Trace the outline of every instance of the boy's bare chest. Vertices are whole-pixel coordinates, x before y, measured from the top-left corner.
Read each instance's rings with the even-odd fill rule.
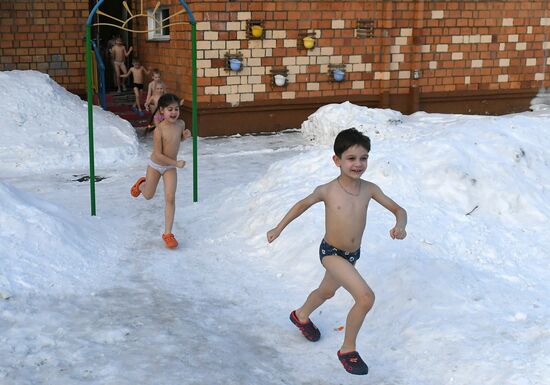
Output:
[[[116,56],[123,55],[124,55],[124,48],[118,46],[114,46],[112,49],[112,51]]]
[[[358,196],[345,196],[341,195],[330,200],[326,202],[326,207],[336,215],[341,216],[352,217],[365,215],[368,207],[368,201],[366,197]]]
[[[134,68],[132,72],[133,72],[134,77],[135,77],[141,80],[143,78],[144,72],[143,68],[137,69]]]

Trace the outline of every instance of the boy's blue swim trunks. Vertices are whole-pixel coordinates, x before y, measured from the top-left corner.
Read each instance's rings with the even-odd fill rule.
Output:
[[[337,248],[330,245],[323,239],[320,245],[319,251],[319,255],[321,262],[324,257],[330,255],[337,255],[345,259],[353,265],[355,264],[360,257],[360,249],[353,252],[348,252]]]

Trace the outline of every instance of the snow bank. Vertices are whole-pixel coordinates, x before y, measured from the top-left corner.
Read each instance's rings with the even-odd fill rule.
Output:
[[[392,188],[414,191],[437,201],[443,200],[460,213],[464,214],[474,209],[503,221],[512,221],[542,226],[550,216],[550,208],[545,202],[550,201],[550,181],[544,176],[549,174],[550,158],[546,149],[550,146],[550,137],[547,133],[550,117],[546,119],[534,115],[522,114],[495,117],[464,115],[431,114],[420,112],[405,117],[398,112],[357,106],[346,102],[340,105],[334,104],[323,107],[309,117],[302,125],[302,133],[316,143],[332,144],[337,133],[344,128],[355,127],[370,137],[372,142],[371,166],[366,176],[380,181],[406,174],[409,178],[398,178],[392,181]],[[416,185],[407,187],[411,176]]]
[[[12,172],[23,173],[65,168],[76,169],[86,169],[88,165],[88,135],[87,104],[77,96],[70,93],[51,79],[45,74],[34,71],[8,71],[0,73],[0,99],[3,103],[0,131],[2,138],[0,142],[0,170],[4,173]],[[106,112],[98,107],[94,107],[95,162],[98,167],[106,167],[126,163],[137,156],[138,145],[135,132],[131,125],[110,112]]]
[[[498,117],[451,115],[418,113],[405,117],[393,111],[369,109],[345,104],[322,107],[302,127],[306,136],[322,146],[303,150],[291,157],[275,162],[253,182],[225,189],[206,203],[206,216],[215,217],[218,225],[208,231],[212,245],[233,243],[232,252],[247,259],[246,266],[259,265],[273,281],[250,284],[250,291],[261,292],[273,309],[289,309],[300,305],[309,291],[317,286],[323,272],[316,255],[324,229],[322,205],[315,205],[287,227],[275,242],[266,245],[265,232],[275,225],[295,202],[309,194],[315,186],[335,178],[339,173],[331,161],[332,149],[327,147],[339,130],[354,126],[368,134],[373,141],[369,169],[363,177],[380,185],[384,191],[407,209],[409,214],[408,237],[403,241],[392,241],[387,233],[394,223],[393,216],[373,201],[371,205],[358,268],[376,292],[377,302],[359,338],[361,349],[369,348],[373,383],[387,383],[387,372],[401,378],[396,383],[425,384],[457,383],[512,384],[543,383],[550,375],[546,348],[549,311],[543,305],[550,289],[547,251],[550,247],[547,228],[550,217],[550,156],[548,152],[550,119],[528,113]],[[324,334],[324,343],[338,347],[342,337],[333,331],[343,324],[352,301],[345,292],[340,293],[312,315]],[[314,383],[322,369],[315,373],[304,371],[302,381]],[[260,305],[249,303],[244,307],[257,314],[267,313]],[[222,291],[233,300],[238,296],[237,288],[228,287]],[[243,287],[254,280],[244,272],[238,273]],[[410,376],[410,367],[429,367]],[[282,336],[273,336],[271,343],[276,344]]]
[[[338,175],[329,146],[338,130],[354,125],[371,136],[373,146],[365,178],[376,183],[409,212],[408,238],[394,242],[388,235],[394,216],[373,202],[370,207],[361,258],[356,266],[376,293],[377,301],[358,338],[358,348],[372,369],[367,379],[371,384],[430,385],[453,384],[516,385],[547,384],[550,373],[548,358],[550,310],[548,268],[549,173],[550,161],[548,131],[550,116],[537,112],[499,117],[467,116],[418,113],[407,117],[390,110],[369,109],[344,103],[323,107],[304,124],[310,147],[296,134],[201,140],[201,201],[191,204],[191,168],[179,170],[175,233],[182,244],[178,250],[165,250],[160,237],[164,203],[160,188],[154,201],[132,200],[127,191],[144,165],[114,169],[111,182],[102,184],[101,210],[111,217],[109,232],[99,218],[77,219],[56,206],[0,182],[0,296],[13,295],[13,300],[2,301],[0,340],[0,383],[98,384],[111,383],[154,383],[162,371],[163,383],[299,384],[364,383],[365,379],[349,376],[335,357],[343,337],[341,327],[354,300],[343,290],[311,315],[324,337],[312,347],[288,320],[289,311],[301,305],[308,292],[317,286],[324,273],[317,254],[324,227],[323,206],[317,204],[289,225],[276,241],[268,245],[265,235],[295,202]],[[63,182],[47,173],[38,179],[10,177],[10,181],[51,200],[87,210],[88,200],[77,201]],[[105,288],[94,295],[19,297],[21,291],[69,292],[99,287],[105,279]],[[217,353],[216,370],[212,371],[212,351]],[[43,180],[58,188],[40,188]],[[122,243],[109,237],[128,237]]]
[[[0,181],[0,262],[0,297],[8,297],[22,291],[56,293],[73,293],[86,290],[111,280],[110,263],[117,250],[108,230],[102,228],[97,218],[78,219],[65,210],[59,207],[13,187]]]
[[[549,89],[541,88],[538,93],[536,97],[531,100],[530,107],[532,111],[550,110],[550,87]]]
[[[349,102],[345,102],[341,104],[329,104],[319,108],[316,112],[309,116],[307,120],[302,123],[301,130],[305,137],[318,144],[332,145],[336,136],[341,130],[353,127],[363,131],[367,128],[374,130],[390,125],[401,123],[405,118],[400,112],[389,109],[376,109],[359,106]]]

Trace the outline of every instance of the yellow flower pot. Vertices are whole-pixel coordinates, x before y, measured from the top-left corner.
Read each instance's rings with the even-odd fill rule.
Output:
[[[259,25],[253,25],[251,28],[251,33],[253,37],[258,38],[262,37],[263,31],[263,27]]]
[[[307,36],[303,38],[303,43],[305,48],[307,49],[311,49],[313,48],[315,44],[315,40],[314,38],[310,36]]]

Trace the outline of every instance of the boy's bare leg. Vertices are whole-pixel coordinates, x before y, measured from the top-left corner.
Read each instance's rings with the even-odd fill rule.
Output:
[[[163,175],[164,186],[165,200],[165,234],[172,233],[172,228],[174,220],[175,208],[175,196],[177,185],[177,173],[176,169],[171,169],[166,171]]]
[[[154,197],[161,175],[158,171],[149,166],[148,165],[146,173],[146,181],[139,186],[140,190],[145,199],[149,200]]]
[[[122,80],[120,76],[122,75],[121,72],[120,65],[113,61],[114,68],[115,72],[115,76],[116,80],[117,89],[120,93],[121,89],[121,82]]]
[[[115,60],[111,60],[112,72],[113,76],[113,80],[114,84],[118,86],[119,84],[119,77],[117,71],[116,65],[114,61]]]
[[[307,298],[304,304],[294,312],[300,322],[304,323],[308,322],[310,314],[327,300],[334,296],[335,292],[340,286],[340,284],[332,278],[328,272],[326,272],[318,288],[312,291]]]
[[[341,353],[356,351],[356,339],[365,317],[372,307],[374,303],[374,293],[353,265],[343,258],[336,256],[327,256],[323,258],[323,264],[331,278],[342,286],[351,294],[355,301],[355,303],[349,312],[347,317],[344,341],[340,350]]]
[[[123,62],[119,64],[119,67],[122,74],[126,75],[128,72],[127,68],[124,62]],[[126,90],[126,86],[127,78],[122,79],[118,78],[121,80],[121,84],[124,91]]]
[[[135,97],[135,105],[138,110],[141,111],[140,96],[140,90],[136,87],[133,88],[133,89]]]

